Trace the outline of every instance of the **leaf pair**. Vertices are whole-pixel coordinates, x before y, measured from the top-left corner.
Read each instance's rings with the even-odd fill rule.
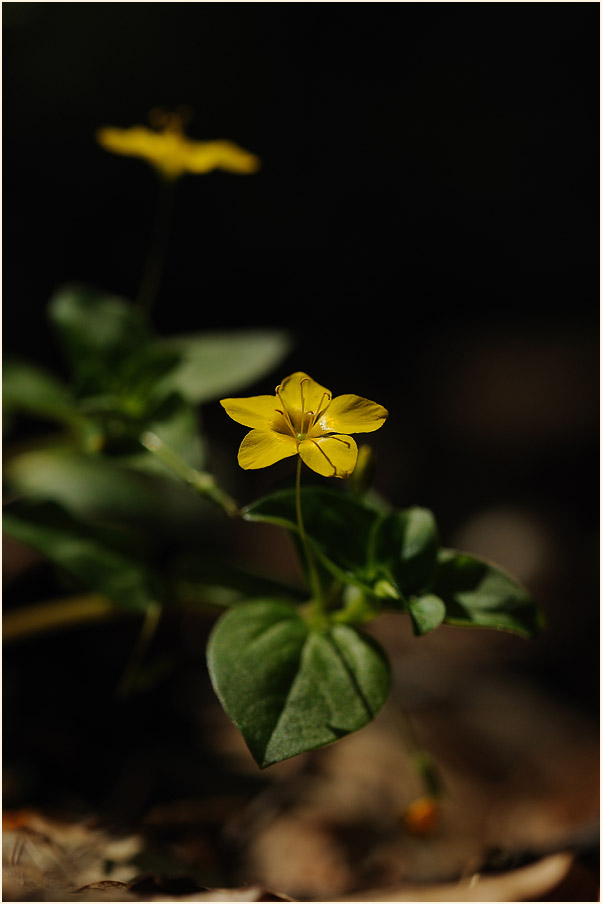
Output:
[[[265,374],[289,350],[289,336],[278,330],[203,333],[165,339],[155,336],[141,312],[127,300],[84,287],[65,287],[49,302],[48,315],[71,369],[67,384],[32,363],[6,360],[3,364],[3,402],[5,415],[20,414],[66,426],[68,430],[5,455],[4,478],[11,491],[25,500],[6,509],[3,530],[33,547],[82,584],[107,595],[117,606],[144,610],[162,591],[148,569],[153,557],[133,552],[131,527],[143,527],[147,541],[165,535],[172,524],[182,525],[205,518],[197,499],[158,455],[150,454],[140,441],[142,431],[150,431],[189,468],[201,469],[206,455],[196,405],[240,388]],[[118,523],[125,529],[110,536],[101,524]]]
[[[283,331],[273,330],[204,333],[168,338],[156,338],[139,309],[124,299],[84,287],[65,287],[52,298],[48,309],[49,317],[71,369],[71,380],[68,387],[38,366],[19,361],[5,361],[3,371],[3,400],[5,413],[20,412],[74,426],[85,437],[92,421],[101,435],[131,435],[134,442],[142,429],[150,429],[159,434],[169,432],[177,451],[194,467],[201,466],[197,419],[186,415],[199,404],[236,390],[266,374],[289,350],[289,338]]]
[[[217,622],[207,654],[212,681],[227,712],[242,732],[257,763],[263,767],[338,739],[368,723],[383,705],[389,691],[389,666],[385,655],[378,645],[348,625],[334,625],[324,631],[312,631],[294,603],[271,599],[236,604]],[[112,600],[118,607],[132,611],[144,611],[163,602],[174,602],[173,593],[150,567],[143,550],[134,543],[134,535],[123,530],[85,524],[55,504],[18,501],[6,506],[3,525],[7,533],[38,550],[70,577]],[[195,568],[182,568],[179,589],[183,595],[208,592],[209,599],[215,599],[216,587],[231,598],[245,599],[251,591],[281,593],[284,588],[238,572],[196,562]]]
[[[330,611],[326,622],[312,628],[298,607],[281,601],[259,600],[238,604],[219,620],[209,640],[208,663],[214,688],[227,713],[240,730],[260,767],[324,745],[369,723],[389,694],[389,668],[386,655],[375,642],[358,631],[354,625],[376,615],[384,603],[410,615],[416,635],[425,634],[444,622],[460,625],[490,627],[529,637],[541,627],[541,615],[526,590],[500,569],[471,555],[440,549],[433,513],[418,507],[387,513],[357,497],[325,488],[306,487],[301,494],[306,535],[324,573],[330,574],[333,580],[356,588],[356,593],[373,603]],[[280,525],[297,534],[295,493],[284,489],[246,508],[246,519]]]
[[[143,431],[151,431],[186,464],[197,469],[204,467],[206,454],[197,411],[198,404],[236,390],[266,374],[289,349],[288,336],[280,330],[268,330],[208,333],[166,338],[155,337],[140,311],[127,300],[84,287],[65,287],[49,302],[48,315],[72,371],[68,385],[36,365],[21,361],[3,361],[3,404],[5,416],[20,414],[65,425],[70,433],[50,446],[7,457],[5,474],[13,490],[52,499],[81,514],[107,507],[112,500],[119,515],[124,510],[119,500],[129,500],[130,510],[142,497],[135,470],[174,479],[174,472],[138,442]],[[77,503],[92,499],[93,507]],[[142,501],[141,512],[149,509]]]
[[[194,406],[205,402],[252,382],[270,371],[289,349],[289,339],[282,331],[265,329],[234,332],[208,332],[168,338],[155,337],[139,310],[126,300],[85,288],[70,287],[62,290],[51,300],[49,313],[74,372],[80,383],[93,376],[105,388],[117,374],[129,391],[147,394],[151,390],[159,398],[166,398],[175,392]]]
[[[368,593],[411,615],[415,634],[424,634],[443,623],[483,626],[509,631],[527,637],[532,636],[541,626],[539,613],[529,593],[516,581],[495,565],[466,554],[440,548],[435,518],[429,510],[417,507],[385,513],[359,497],[326,488],[308,487],[302,491],[302,508],[307,536],[322,565],[334,578],[358,586]],[[282,490],[247,507],[245,517],[249,520],[278,524],[295,533],[297,529],[294,490]]]

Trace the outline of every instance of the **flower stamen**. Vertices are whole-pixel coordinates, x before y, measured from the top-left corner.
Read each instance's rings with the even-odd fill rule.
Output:
[[[299,381],[299,386],[301,398],[301,402],[302,412],[304,409],[304,404],[303,385],[305,382],[309,382],[309,377],[305,377]]]
[[[305,399],[303,389],[303,384],[306,382],[311,382],[309,378],[307,377],[300,380],[299,386],[301,401],[300,430],[298,434],[299,439],[305,439],[307,434],[313,425],[314,412],[310,410],[305,413]],[[308,418],[307,430],[305,430],[305,421],[306,413]]]
[[[299,386],[301,401],[301,430],[303,430],[303,426],[305,411],[305,400],[303,390],[303,385],[309,378],[305,378],[300,381]]]
[[[282,405],[283,410],[275,409],[276,412],[280,414],[284,417],[291,432],[294,437],[297,437],[297,432],[294,426],[291,418],[280,392],[281,388],[281,385],[278,385],[275,390],[275,392]]]
[[[326,390],[322,395],[311,425],[312,428],[318,419],[324,412],[330,403],[332,399],[332,395]],[[325,397],[327,400],[327,402],[323,409],[323,406],[322,408]]]

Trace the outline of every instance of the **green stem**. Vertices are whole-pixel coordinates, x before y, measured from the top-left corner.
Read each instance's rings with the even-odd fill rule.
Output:
[[[54,630],[61,630],[85,623],[124,617],[132,614],[118,608],[108,599],[102,595],[90,593],[35,603],[21,609],[4,612],[2,620],[3,642],[16,641]]]
[[[348,585],[344,597],[344,606],[333,613],[332,620],[335,623],[355,625],[365,623],[373,620],[381,613],[381,606],[379,601],[370,598],[364,591],[359,588]]]
[[[302,462],[299,456],[297,460],[296,485],[296,512],[299,534],[303,548],[309,575],[311,588],[313,595],[314,609],[316,613],[324,614],[324,599],[320,580],[312,551],[307,540],[302,513],[301,498],[301,472]]]
[[[144,657],[156,632],[161,616],[162,608],[159,603],[151,603],[146,610],[137,642],[118,687],[119,696],[125,696],[132,690]]]
[[[137,616],[135,612],[118,607],[107,598],[99,594],[90,593],[34,603],[17,610],[4,612],[2,618],[2,637],[3,643],[19,642],[48,632],[65,630],[99,622],[131,619]],[[206,598],[187,592],[184,588],[181,592],[182,598],[175,599],[173,609],[207,617],[216,617],[223,611],[224,603],[211,600],[209,590]]]
[[[156,300],[165,263],[168,241],[171,225],[174,203],[176,179],[161,177],[159,184],[159,191],[156,215],[147,258],[137,297],[137,303],[148,316],[151,312]]]
[[[422,745],[418,737],[411,719],[407,711],[399,706],[398,713],[400,718],[399,723],[400,730],[404,738],[405,743],[408,748],[411,762],[421,781],[425,792],[432,797],[440,797],[443,792],[443,783],[433,757]]]
[[[212,474],[204,471],[200,471],[187,464],[175,451],[168,446],[154,433],[147,431],[140,438],[140,443],[197,492],[209,499],[215,504],[222,508],[224,512],[230,516],[235,516],[240,513],[237,504],[220,488]]]

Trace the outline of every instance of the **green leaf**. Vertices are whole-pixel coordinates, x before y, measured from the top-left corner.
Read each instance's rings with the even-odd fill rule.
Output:
[[[302,490],[302,511],[306,533],[321,561],[335,577],[367,589],[381,598],[404,601],[409,596],[422,592],[433,579],[437,564],[438,537],[434,517],[429,510],[416,507],[388,514],[384,514],[367,500],[348,493],[331,489],[309,486]],[[246,508],[245,516],[248,520],[269,522],[297,532],[295,491],[283,490],[262,499]]]
[[[164,339],[160,344],[164,349],[174,351],[181,355],[181,363],[162,379],[161,386],[163,392],[176,391],[191,402],[195,404],[223,397],[256,381],[270,372],[288,353],[291,345],[289,335],[282,331],[265,329],[230,332],[211,332]]]
[[[187,401],[177,395],[173,395],[164,402],[144,425],[144,431],[150,431],[160,438],[162,443],[173,452],[189,466],[196,469],[202,469],[206,460],[206,447],[200,431],[198,415]],[[174,480],[179,480],[172,470],[157,457],[146,451],[140,451],[126,457],[124,461],[132,467]]]
[[[526,589],[499,567],[474,556],[452,550],[442,549],[439,554],[439,568],[432,590],[444,603],[447,609],[446,622],[455,625],[490,627],[528,637],[535,636],[543,626],[543,619],[539,609]]]
[[[5,467],[5,476],[12,490],[27,495],[34,495],[59,504],[69,510],[75,516],[98,518],[109,517],[120,520],[130,516],[149,519],[158,517],[158,490],[147,476],[131,471],[108,459],[97,455],[84,455],[67,448],[49,448],[26,452],[9,460]]]
[[[437,554],[439,543],[435,519],[432,513],[428,509],[416,507],[406,509],[394,512],[384,518],[376,528],[373,546],[373,559],[376,567],[385,571],[389,577],[393,579],[403,596],[407,596],[418,593],[428,587],[434,576],[437,565]]]
[[[4,360],[2,371],[2,389],[3,407],[5,412],[15,411],[55,421],[70,423],[77,418],[72,401],[65,386],[51,374],[42,369],[29,363],[15,360]]]
[[[166,539],[179,545],[193,542],[193,532],[202,529],[212,514],[205,501],[182,482],[142,468],[132,468],[118,460],[99,455],[85,455],[68,448],[60,447],[30,451],[12,458],[5,464],[5,480],[10,492],[54,502],[67,509],[73,517],[86,522],[106,521],[141,531],[146,536],[162,542]],[[143,450],[140,457],[153,457]]]
[[[197,469],[203,467],[206,457],[206,452],[199,428],[199,419],[196,412],[187,401],[175,394],[166,401],[144,427],[154,433],[189,465]]]
[[[301,753],[326,745],[370,722],[388,697],[390,682],[389,667],[385,655],[377,644],[348,626],[335,625],[326,633],[312,632],[293,606],[278,601],[257,601],[240,604],[229,610],[217,623],[209,639],[208,664],[213,686],[226,712],[241,731],[252,754],[261,768]]]
[[[419,636],[430,632],[440,625],[444,620],[446,613],[445,605],[439,597],[431,594],[427,594],[422,596],[409,598],[408,609],[411,617],[414,633]]]
[[[124,299],[82,286],[68,286],[59,290],[51,300],[49,307],[49,316],[58,333],[65,352],[81,385],[97,387],[110,385],[121,362],[144,345],[150,338],[142,313],[129,302]]]
[[[6,507],[3,514],[3,528],[6,533],[35,549],[85,586],[105,595],[116,604],[126,609],[142,611],[156,602],[158,589],[154,579],[140,559],[131,535],[121,530],[87,525],[73,517],[56,504],[19,501]]]
[[[190,605],[210,603],[214,605],[229,606],[249,599],[263,597],[301,601],[306,595],[298,588],[289,586],[283,582],[249,572],[228,561],[219,561],[214,557],[200,556],[197,550],[193,555],[184,555],[175,562],[174,571],[178,598]]]
[[[160,342],[154,341],[146,344],[141,348],[135,350],[124,360],[120,369],[120,377],[124,391],[131,404],[137,406],[141,416],[146,416],[147,412],[151,412],[167,397],[163,384],[164,377],[181,363],[181,355],[174,351],[163,347]]]
[[[323,564],[336,576],[372,589],[369,558],[372,531],[380,518],[379,513],[356,496],[343,492],[321,487],[305,487],[301,494],[303,519],[306,533]],[[248,520],[277,524],[297,533],[296,499],[295,490],[282,490],[260,500],[247,507],[243,516]]]

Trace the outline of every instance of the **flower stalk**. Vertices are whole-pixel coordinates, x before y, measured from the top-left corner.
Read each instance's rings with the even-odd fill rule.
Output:
[[[443,783],[432,756],[423,746],[417,734],[412,720],[408,712],[404,708],[398,707],[398,726],[408,752],[413,767],[421,782],[425,795],[435,799],[443,795]]]
[[[171,222],[176,182],[185,174],[207,174],[217,169],[243,175],[257,172],[261,164],[258,157],[235,143],[227,140],[198,141],[188,137],[183,130],[190,111],[177,110],[173,112],[157,109],[148,114],[153,128],[137,125],[125,129],[109,126],[98,129],[96,135],[98,143],[109,152],[144,160],[152,166],[159,176],[160,192],[153,235],[137,298],[138,303],[148,316],[154,304],[163,271]]]
[[[140,443],[149,451],[156,455],[159,460],[197,492],[211,501],[218,506],[228,515],[233,517],[239,514],[239,508],[235,501],[218,485],[213,475],[208,472],[197,470],[184,461],[175,451],[168,446],[155,434],[150,431],[147,431],[140,436]]]
[[[309,576],[310,585],[313,595],[314,609],[318,612],[322,613],[324,609],[324,601],[321,583],[312,550],[308,542],[303,520],[301,498],[301,471],[302,461],[300,457],[297,459],[296,482],[296,512],[299,534],[304,553]]]
[[[137,303],[148,317],[151,313],[157,298],[165,263],[172,219],[177,181],[163,176],[159,178],[159,191],[155,221],[149,249],[137,296]]]
[[[162,606],[157,602],[152,602],[145,611],[137,641],[117,689],[118,695],[122,697],[127,696],[133,691],[145,656],[157,631],[162,612]]]

